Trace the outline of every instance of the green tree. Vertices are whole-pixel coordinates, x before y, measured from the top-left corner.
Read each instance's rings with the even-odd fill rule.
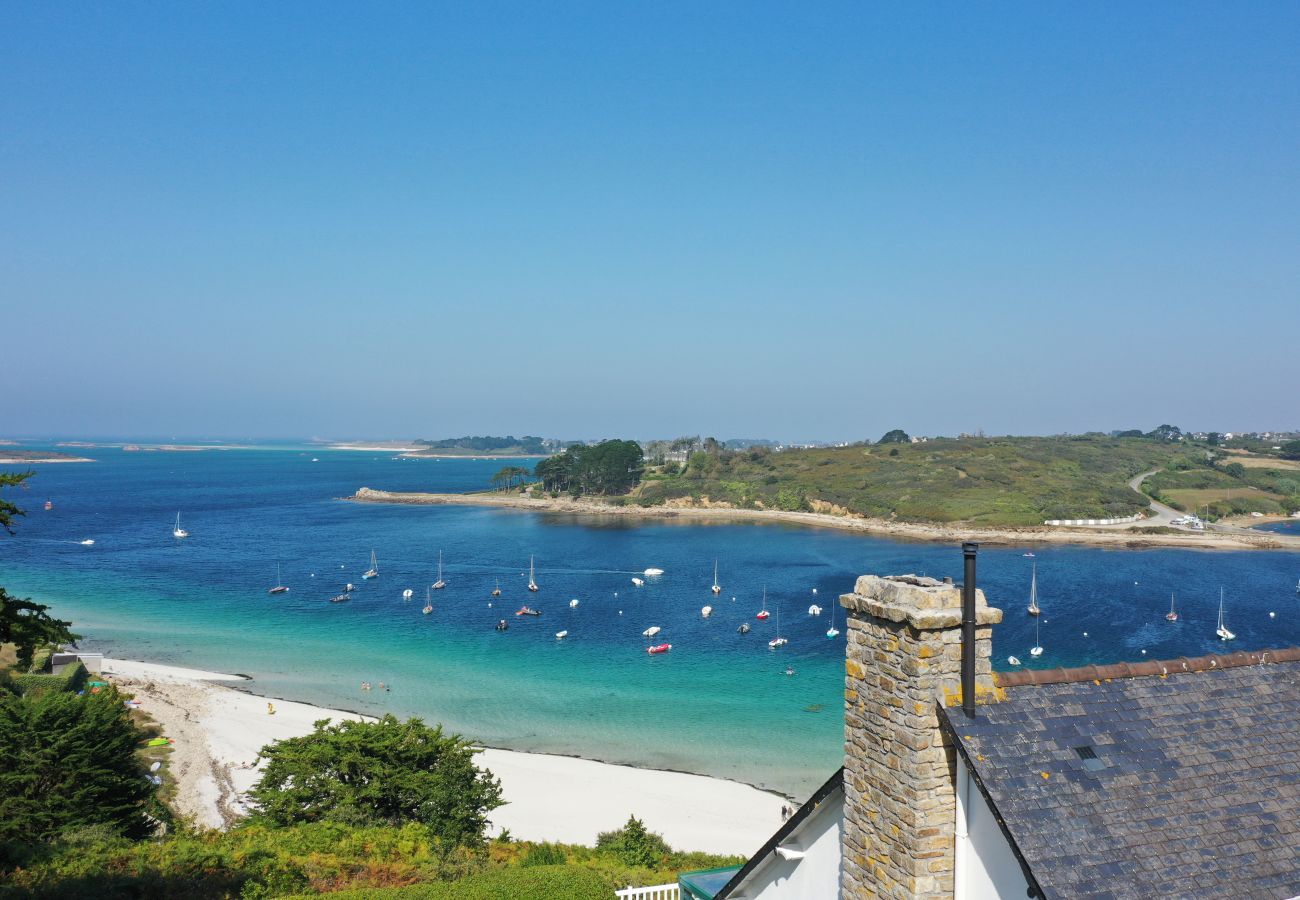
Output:
[[[1239,479],[1243,478],[1246,473],[1245,467],[1241,463],[1233,462],[1224,466],[1225,473],[1234,478]]]
[[[13,518],[25,515],[25,511],[14,504],[0,498],[0,527],[10,534],[14,534],[13,525]],[[33,471],[21,472],[0,473],[0,489],[19,486],[35,474]]]
[[[614,853],[625,865],[650,868],[656,866],[662,858],[670,854],[671,850],[661,835],[648,830],[642,821],[632,815],[623,827],[615,831],[600,833],[597,838],[596,848]]]
[[[901,429],[893,429],[884,434],[878,443],[884,444],[895,443],[910,443],[910,437],[906,432]]]
[[[5,588],[0,587],[0,644],[11,643],[16,646],[17,664],[18,671],[26,671],[31,665],[36,649],[47,645],[73,642],[80,637],[69,630],[70,621],[59,620],[47,614],[48,606],[10,595]]]
[[[1293,460],[1300,460],[1300,440],[1296,440],[1285,443],[1281,447],[1281,456],[1286,459]]]
[[[260,753],[268,761],[261,780],[250,793],[259,808],[255,819],[275,825],[330,821],[356,826],[397,825],[413,821],[426,825],[445,847],[482,845],[490,811],[502,805],[500,783],[491,773],[474,766],[475,747],[458,735],[444,736],[441,726],[428,727],[417,717],[404,722],[389,714],[376,722],[319,720],[312,734],[274,742]]]
[[[16,691],[0,688],[0,820],[0,864],[19,862],[38,846],[49,843],[69,829],[99,826],[121,837],[136,839],[148,836],[155,827],[147,812],[154,791],[134,753],[144,736],[130,718],[121,695],[112,687],[95,694],[78,695],[61,691],[36,691],[20,697]]]

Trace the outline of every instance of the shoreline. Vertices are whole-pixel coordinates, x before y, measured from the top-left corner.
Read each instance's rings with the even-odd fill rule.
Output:
[[[620,828],[633,813],[678,849],[749,855],[781,825],[780,808],[789,798],[736,781],[702,775],[603,762],[582,757],[483,747],[477,762],[501,779],[506,804],[492,814],[491,835],[507,828],[515,838],[593,845],[599,832]],[[242,798],[257,780],[259,770],[251,765],[261,747],[274,740],[310,733],[316,720],[323,718],[375,721],[373,716],[257,694],[242,685],[254,678],[116,658],[104,660],[104,674],[141,702],[141,710],[151,716],[174,743],[166,774],[177,783],[176,805],[202,825],[225,828],[247,813]]]
[[[1123,546],[1128,548],[1171,547],[1198,549],[1267,549],[1300,550],[1300,538],[1266,532],[1247,534],[1213,532],[1162,534],[1145,534],[1119,530],[1098,530],[1043,527],[1007,528],[893,522],[857,516],[812,512],[741,509],[725,506],[617,506],[589,499],[538,499],[516,495],[391,492],[362,487],[353,496],[340,498],[351,502],[429,505],[462,505],[495,507],[564,515],[693,520],[701,522],[785,524],[838,529],[887,538],[951,543],[973,539],[988,544],[1022,545],[1040,543]]]
[[[91,458],[75,457],[60,457],[26,458],[0,457],[0,465],[54,464],[67,463],[91,463],[97,461]]]

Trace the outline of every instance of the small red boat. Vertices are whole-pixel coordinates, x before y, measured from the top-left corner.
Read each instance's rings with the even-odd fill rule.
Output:
[[[760,620],[765,620],[770,617],[770,613],[766,610],[762,610],[756,614],[756,618]]]
[[[652,655],[664,653],[672,649],[672,645],[667,643],[651,646],[647,648],[647,653]]]

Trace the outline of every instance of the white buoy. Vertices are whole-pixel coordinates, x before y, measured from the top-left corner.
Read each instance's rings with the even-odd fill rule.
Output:
[[[1086,639],[1089,635],[1088,634],[1088,632],[1083,632],[1083,635]]]
[[[576,597],[569,602],[570,608],[575,608],[579,606],[579,601]]]
[[[1146,655],[1147,651],[1144,649],[1142,649],[1141,652],[1142,655]]]
[[[1271,611],[1269,613],[1269,617],[1272,618],[1276,617],[1275,616],[1275,612]]]
[[[812,592],[815,596],[818,592],[817,588],[813,588],[812,591]]]

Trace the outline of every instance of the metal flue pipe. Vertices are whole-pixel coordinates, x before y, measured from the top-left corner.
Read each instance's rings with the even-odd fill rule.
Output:
[[[962,589],[962,634],[961,677],[962,705],[963,711],[968,718],[975,718],[976,648],[976,557],[979,544],[974,542],[964,542],[962,548],[964,559],[964,579]]]

